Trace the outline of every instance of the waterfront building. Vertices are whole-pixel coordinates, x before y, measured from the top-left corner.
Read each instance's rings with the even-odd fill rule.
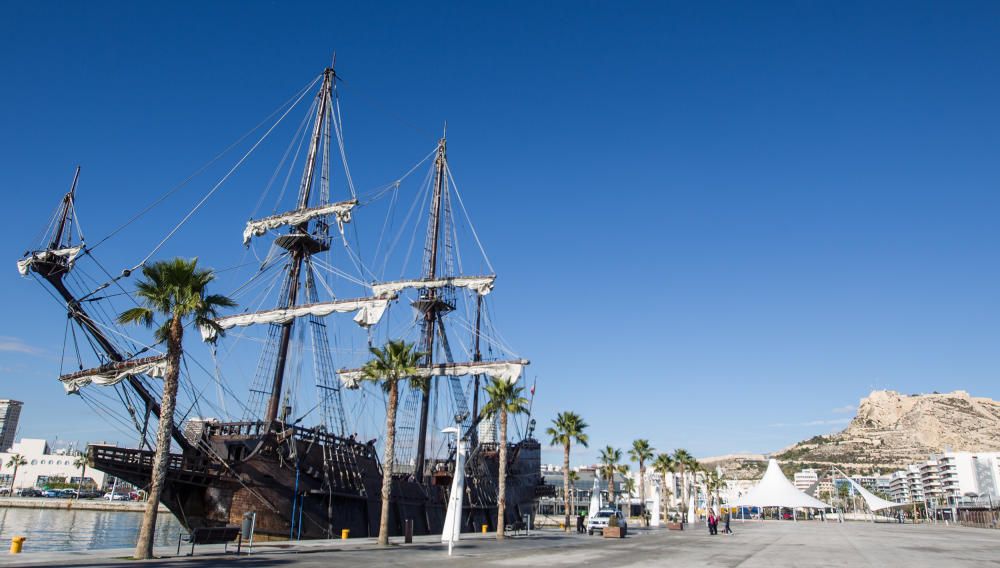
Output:
[[[81,483],[82,468],[73,465],[80,453],[73,450],[52,450],[45,439],[22,439],[5,452],[0,452],[0,487],[10,487],[14,469],[5,467],[12,454],[20,454],[27,463],[17,468],[16,477],[13,481],[15,490],[32,487],[43,487],[50,482]],[[104,488],[106,477],[104,473],[92,468],[88,467],[83,481],[88,484],[92,483],[98,488]]]
[[[818,485],[819,479],[818,472],[814,469],[804,469],[794,474],[793,483],[798,490],[806,493],[812,495]]]
[[[978,501],[993,503],[1000,502],[1000,452],[944,452],[918,464],[914,464],[889,476],[889,494],[893,501],[902,503],[909,502],[928,502],[953,505]]]
[[[23,404],[21,401],[6,399],[0,399],[0,452],[8,451],[14,443],[20,415]]]

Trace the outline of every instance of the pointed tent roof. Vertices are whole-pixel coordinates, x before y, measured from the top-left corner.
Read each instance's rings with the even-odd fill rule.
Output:
[[[760,482],[745,495],[739,498],[734,505],[740,506],[783,507],[829,508],[829,505],[798,490],[783,474],[775,459],[770,459],[765,473]]]
[[[871,511],[876,511],[898,507],[905,507],[910,505],[910,503],[898,503],[885,500],[873,494],[861,485],[849,477],[840,472],[844,479],[846,479],[863,498]]]

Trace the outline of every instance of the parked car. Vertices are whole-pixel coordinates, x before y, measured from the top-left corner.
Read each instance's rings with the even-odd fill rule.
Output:
[[[42,492],[42,496],[48,498],[61,498],[65,496],[62,490],[54,489],[44,489]]]
[[[102,493],[97,491],[89,490],[84,490],[79,492],[79,499],[91,499],[98,498],[102,497]]]
[[[110,501],[126,501],[130,500],[129,494],[117,493],[113,493],[109,492],[104,495],[104,499]]]
[[[34,488],[22,488],[19,492],[20,497],[41,497],[43,493],[39,490]]]
[[[604,528],[606,528],[611,518],[616,516],[618,525],[621,529],[623,538],[627,533],[627,522],[620,510],[609,508],[604,508],[599,510],[597,514],[589,519],[587,525],[587,531],[590,536],[597,532],[603,534]]]
[[[0,495],[11,495],[12,492],[10,487],[0,487]]]
[[[77,495],[77,490],[69,488],[60,490],[62,497],[67,498],[75,498]]]

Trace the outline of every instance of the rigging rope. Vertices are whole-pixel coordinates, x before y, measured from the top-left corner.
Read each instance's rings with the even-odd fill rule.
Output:
[[[301,98],[305,95],[305,90],[299,98],[264,134],[223,177],[213,187],[195,206],[150,252],[141,262],[131,269],[133,271],[144,265],[194,214],[222,185],[245,161],[295,107]]]
[[[259,129],[291,101],[295,100],[289,111],[295,106],[306,92],[319,80],[320,76],[316,76],[312,81],[290,98],[280,105],[266,117],[220,153],[177,185],[169,190],[141,211],[93,245],[88,247],[88,253],[102,244],[143,216],[173,194],[180,190],[191,181],[241,143],[248,137]]]

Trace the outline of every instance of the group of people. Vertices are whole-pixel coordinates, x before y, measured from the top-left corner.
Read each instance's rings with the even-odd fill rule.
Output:
[[[731,516],[728,510],[720,516],[716,516],[714,512],[710,510],[707,518],[710,535],[718,535],[718,526],[721,519],[724,525],[724,534],[732,534],[733,532],[730,527]]]

